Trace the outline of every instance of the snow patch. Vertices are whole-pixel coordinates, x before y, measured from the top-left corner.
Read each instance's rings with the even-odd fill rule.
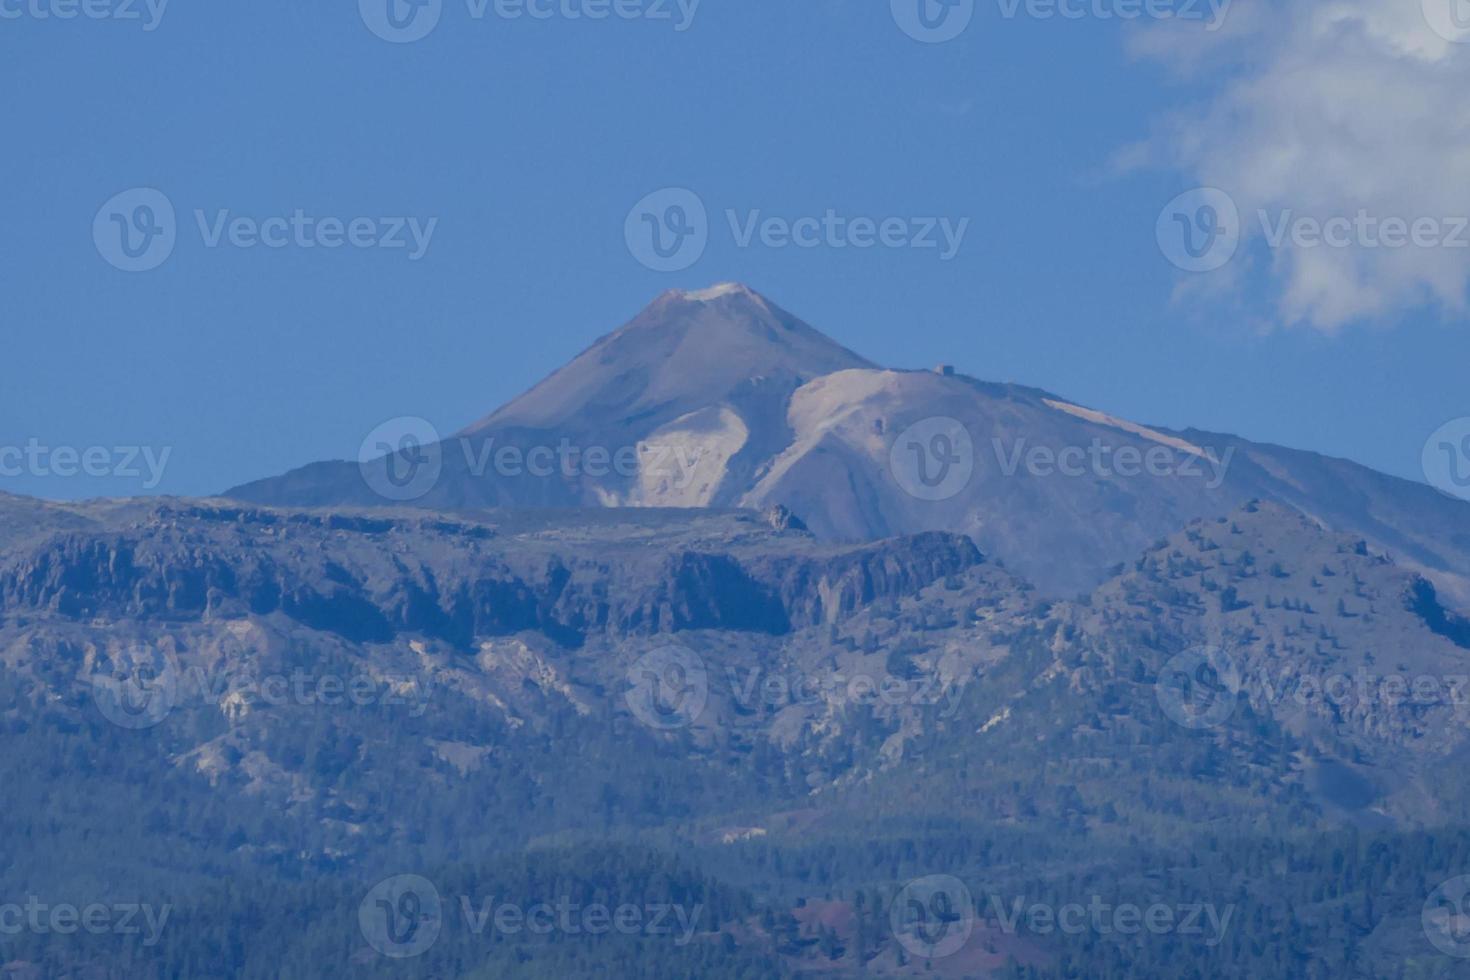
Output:
[[[1214,461],[1214,457],[1208,450],[1183,440],[1107,414],[1068,403],[1047,399],[1042,399],[1047,406],[1084,420],[1122,430],[1172,448],[1209,460]]]
[[[687,300],[701,302],[709,301],[730,295],[741,294],[755,296],[752,292],[742,284],[734,282],[724,282],[701,290],[683,291],[682,296]]]

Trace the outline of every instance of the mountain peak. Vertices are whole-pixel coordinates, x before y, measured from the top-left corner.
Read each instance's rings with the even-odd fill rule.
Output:
[[[765,299],[753,290],[743,284],[734,282],[721,282],[701,290],[674,290],[668,291],[683,300],[694,302],[708,302],[730,296],[737,296],[767,305]]]
[[[731,281],[716,283],[704,288],[692,289],[669,289],[660,294],[640,312],[633,323],[650,315],[695,315],[704,307],[715,307],[730,311],[743,310],[752,316],[761,317],[775,316],[777,307],[762,295],[745,284]]]
[[[639,462],[631,471],[530,476],[477,466],[486,444],[444,454],[442,475],[416,503],[428,507],[790,507],[819,538],[853,540],[937,530],[966,532],[980,548],[1054,596],[1089,592],[1125,563],[1192,520],[1227,515],[1245,531],[1262,522],[1261,540],[1282,539],[1304,518],[1359,537],[1432,581],[1454,605],[1470,608],[1470,546],[1464,538],[1465,506],[1430,488],[1372,472],[1355,464],[1196,430],[1177,431],[1141,425],[1035,390],[928,372],[881,370],[743,284],[724,282],[702,288],[670,290],[509,405],[457,434],[529,452],[563,444],[616,456],[630,448]],[[231,497],[275,505],[384,504],[357,463],[315,465],[229,491]],[[0,513],[0,541],[35,522]],[[1231,512],[1257,497],[1256,511]]]
[[[570,421],[626,419],[654,414],[670,418],[731,399],[755,382],[774,383],[791,390],[812,379],[841,370],[874,366],[743,284],[726,281],[703,289],[666,291],[623,326],[599,339],[578,357],[502,409],[466,430],[473,434],[500,427],[565,428]]]

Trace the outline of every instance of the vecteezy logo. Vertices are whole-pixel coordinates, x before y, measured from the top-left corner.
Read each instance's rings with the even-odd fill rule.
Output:
[[[941,43],[955,39],[967,29],[975,13],[975,0],[890,0],[893,17],[900,28],[913,39],[927,43]]]
[[[370,31],[384,40],[394,43],[408,43],[421,40],[434,30],[441,19],[443,0],[359,0],[359,9],[363,21]]]
[[[1450,879],[1439,886],[1424,903],[1421,920],[1425,935],[1436,948],[1447,955],[1459,958],[1470,958],[1470,875]]]
[[[1421,460],[1424,474],[1431,485],[1447,495],[1470,501],[1470,418],[1459,418],[1445,424],[1426,440]]]
[[[98,663],[91,678],[92,695],[100,713],[111,723],[128,730],[141,730],[153,727],[162,722],[175,705],[178,696],[179,672],[169,653],[144,646],[135,646],[105,657],[106,663]]]
[[[1243,686],[1240,673],[1232,658],[1219,648],[1203,646],[1189,649],[1173,657],[1162,669],[1155,684],[1155,695],[1164,713],[1177,724],[1192,730],[1201,730],[1221,724],[1233,714],[1237,703],[1237,697]]]
[[[624,696],[629,709],[639,721],[655,729],[670,730],[686,727],[696,721],[706,706],[709,688],[706,668],[701,658],[691,650],[677,645],[668,645],[646,653],[630,666],[626,675],[628,686]]]
[[[635,205],[628,215],[625,224],[625,240],[630,253],[645,267],[658,272],[677,272],[691,267],[702,257],[709,240],[709,223],[705,205],[697,194],[685,188],[666,188],[647,195]]]
[[[1470,43],[1470,0],[1422,0],[1422,7],[1425,19],[1434,32],[1444,39],[1454,43]]]
[[[376,951],[389,958],[403,959],[422,955],[436,942],[442,927],[443,917],[442,901],[436,887],[422,876],[405,874],[385,879],[370,890],[359,906],[359,924],[363,936]]]
[[[359,470],[366,484],[378,495],[390,501],[405,502],[420,499],[437,485],[443,466],[443,451],[438,431],[426,420],[415,417],[399,417],[388,421],[374,429],[364,440],[359,451]]]
[[[1240,242],[1241,226],[1238,208],[1232,198],[1225,192],[1216,188],[1198,188],[1175,197],[1161,212],[1156,225],[1156,235],[1161,252],[1175,266],[1188,272],[1211,272],[1223,267],[1234,257]]]
[[[169,258],[175,246],[177,234],[175,213],[171,201],[160,191],[149,188],[135,188],[117,194],[101,207],[94,218],[93,239],[99,253],[110,265],[127,272],[144,272],[156,268]]]
[[[972,895],[963,882],[949,875],[932,875],[908,883],[897,895],[890,910],[890,923],[894,936],[903,948],[918,959],[938,959],[954,954],[964,947],[973,932],[976,917]]]
[[[891,472],[902,489],[915,498],[928,501],[940,501],[953,498],[967,487],[973,475],[975,463],[973,442],[967,428],[954,418],[932,417],[918,422],[902,432],[890,448],[889,463]]]

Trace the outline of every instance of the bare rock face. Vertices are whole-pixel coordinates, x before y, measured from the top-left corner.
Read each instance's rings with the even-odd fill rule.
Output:
[[[915,593],[939,577],[960,572],[981,560],[972,543],[958,535],[929,534],[872,545],[823,546],[786,519],[772,523],[747,513],[708,518],[697,531],[675,511],[630,538],[617,522],[560,538],[537,527],[528,534],[495,526],[493,514],[481,521],[321,514],[224,507],[163,505],[125,528],[107,527],[96,533],[66,532],[9,556],[0,566],[0,600],[8,615],[49,613],[65,617],[181,621],[277,613],[355,642],[384,641],[399,633],[421,634],[468,647],[477,638],[533,630],[580,643],[588,633],[643,634],[712,629],[784,634],[798,627],[831,621],[871,601]]]
[[[778,531],[794,530],[803,531],[809,530],[804,522],[783,505],[778,504],[765,510],[762,515],[768,525]]]

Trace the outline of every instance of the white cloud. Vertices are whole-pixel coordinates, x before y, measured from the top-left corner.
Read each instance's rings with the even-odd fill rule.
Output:
[[[1235,0],[1223,29],[1211,34],[1187,23],[1163,23],[1136,36],[1135,53],[1162,63],[1210,92],[1202,102],[1163,121],[1152,140],[1123,154],[1126,161],[1148,160],[1177,168],[1198,184],[1226,189],[1239,205],[1245,232],[1257,249],[1265,239],[1259,215],[1355,219],[1362,211],[1375,220],[1470,217],[1470,44],[1453,42],[1452,4],[1470,22],[1470,0]],[[1451,314],[1464,314],[1470,277],[1470,249],[1444,246],[1366,247],[1353,246],[1304,248],[1289,243],[1269,250],[1278,316],[1287,323],[1304,323],[1330,332],[1354,321],[1390,321],[1407,310],[1433,306]]]

